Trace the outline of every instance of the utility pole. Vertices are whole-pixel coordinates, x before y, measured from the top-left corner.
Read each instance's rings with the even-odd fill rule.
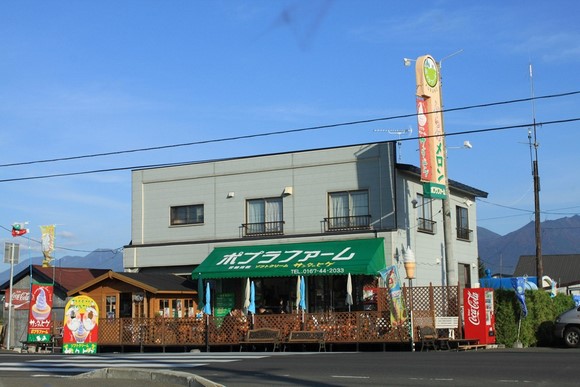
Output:
[[[538,166],[538,149],[539,145],[537,141],[537,131],[535,113],[534,88],[533,79],[532,65],[530,62],[529,71],[531,87],[533,122],[533,144],[531,138],[532,134],[528,133],[532,163],[533,184],[534,192],[535,231],[536,253],[536,272],[538,288],[543,288],[542,280],[543,274],[542,244],[541,237],[540,199],[540,180]]]

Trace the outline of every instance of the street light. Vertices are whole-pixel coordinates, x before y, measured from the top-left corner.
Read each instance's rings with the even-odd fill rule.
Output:
[[[413,353],[415,350],[414,332],[413,309],[413,286],[412,281],[415,277],[415,273],[416,263],[415,256],[413,252],[409,246],[403,251],[403,258],[404,266],[406,273],[406,277],[409,281],[409,291],[410,289],[409,303],[410,309],[409,313],[410,319],[410,329],[411,349]]]

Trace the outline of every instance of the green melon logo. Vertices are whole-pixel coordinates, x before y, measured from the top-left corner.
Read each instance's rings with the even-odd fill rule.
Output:
[[[430,87],[434,87],[437,85],[438,79],[438,72],[437,65],[433,59],[434,58],[428,57],[424,60],[423,67],[425,80]]]

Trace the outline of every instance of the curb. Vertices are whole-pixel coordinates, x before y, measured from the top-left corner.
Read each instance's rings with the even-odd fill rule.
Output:
[[[226,386],[214,382],[194,374],[178,371],[152,371],[135,368],[105,368],[70,377],[73,379],[91,379],[95,378],[102,379],[118,379],[141,380],[145,380],[163,383],[169,383],[191,387],[195,386],[212,387],[224,387]]]

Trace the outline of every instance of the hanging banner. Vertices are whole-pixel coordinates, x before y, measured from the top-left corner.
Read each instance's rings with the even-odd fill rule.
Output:
[[[431,149],[430,145],[432,140],[426,114],[424,113],[428,110],[426,101],[421,99],[417,99],[417,113],[418,127],[419,149],[420,160],[419,164],[421,172],[421,181],[429,181],[433,175],[433,161],[431,155]]]
[[[403,300],[402,288],[401,287],[397,267],[393,265],[386,268],[380,271],[383,281],[386,283],[389,294],[389,303],[391,315],[391,322],[392,326],[400,326],[404,324],[406,320],[406,312]]]
[[[51,253],[54,251],[55,225],[49,225],[47,226],[40,226],[41,230],[41,247],[44,258],[42,264],[43,267],[49,267],[51,262],[53,258]]]
[[[51,314],[53,303],[53,284],[45,284],[33,283],[31,288],[30,299],[30,305],[28,323],[28,331],[27,342],[49,342],[51,337]]]
[[[26,227],[26,222],[22,223],[14,223],[12,226],[12,236],[15,237],[22,236],[29,232],[29,231]]]
[[[525,300],[525,281],[523,277],[513,277],[511,278],[512,286],[515,290],[516,296],[521,305],[522,315],[522,317],[526,317],[528,312]]]
[[[98,318],[99,314],[98,307],[94,300],[87,296],[78,296],[69,300],[65,307],[64,314],[63,339],[63,353],[68,354],[97,354],[98,329]]]

